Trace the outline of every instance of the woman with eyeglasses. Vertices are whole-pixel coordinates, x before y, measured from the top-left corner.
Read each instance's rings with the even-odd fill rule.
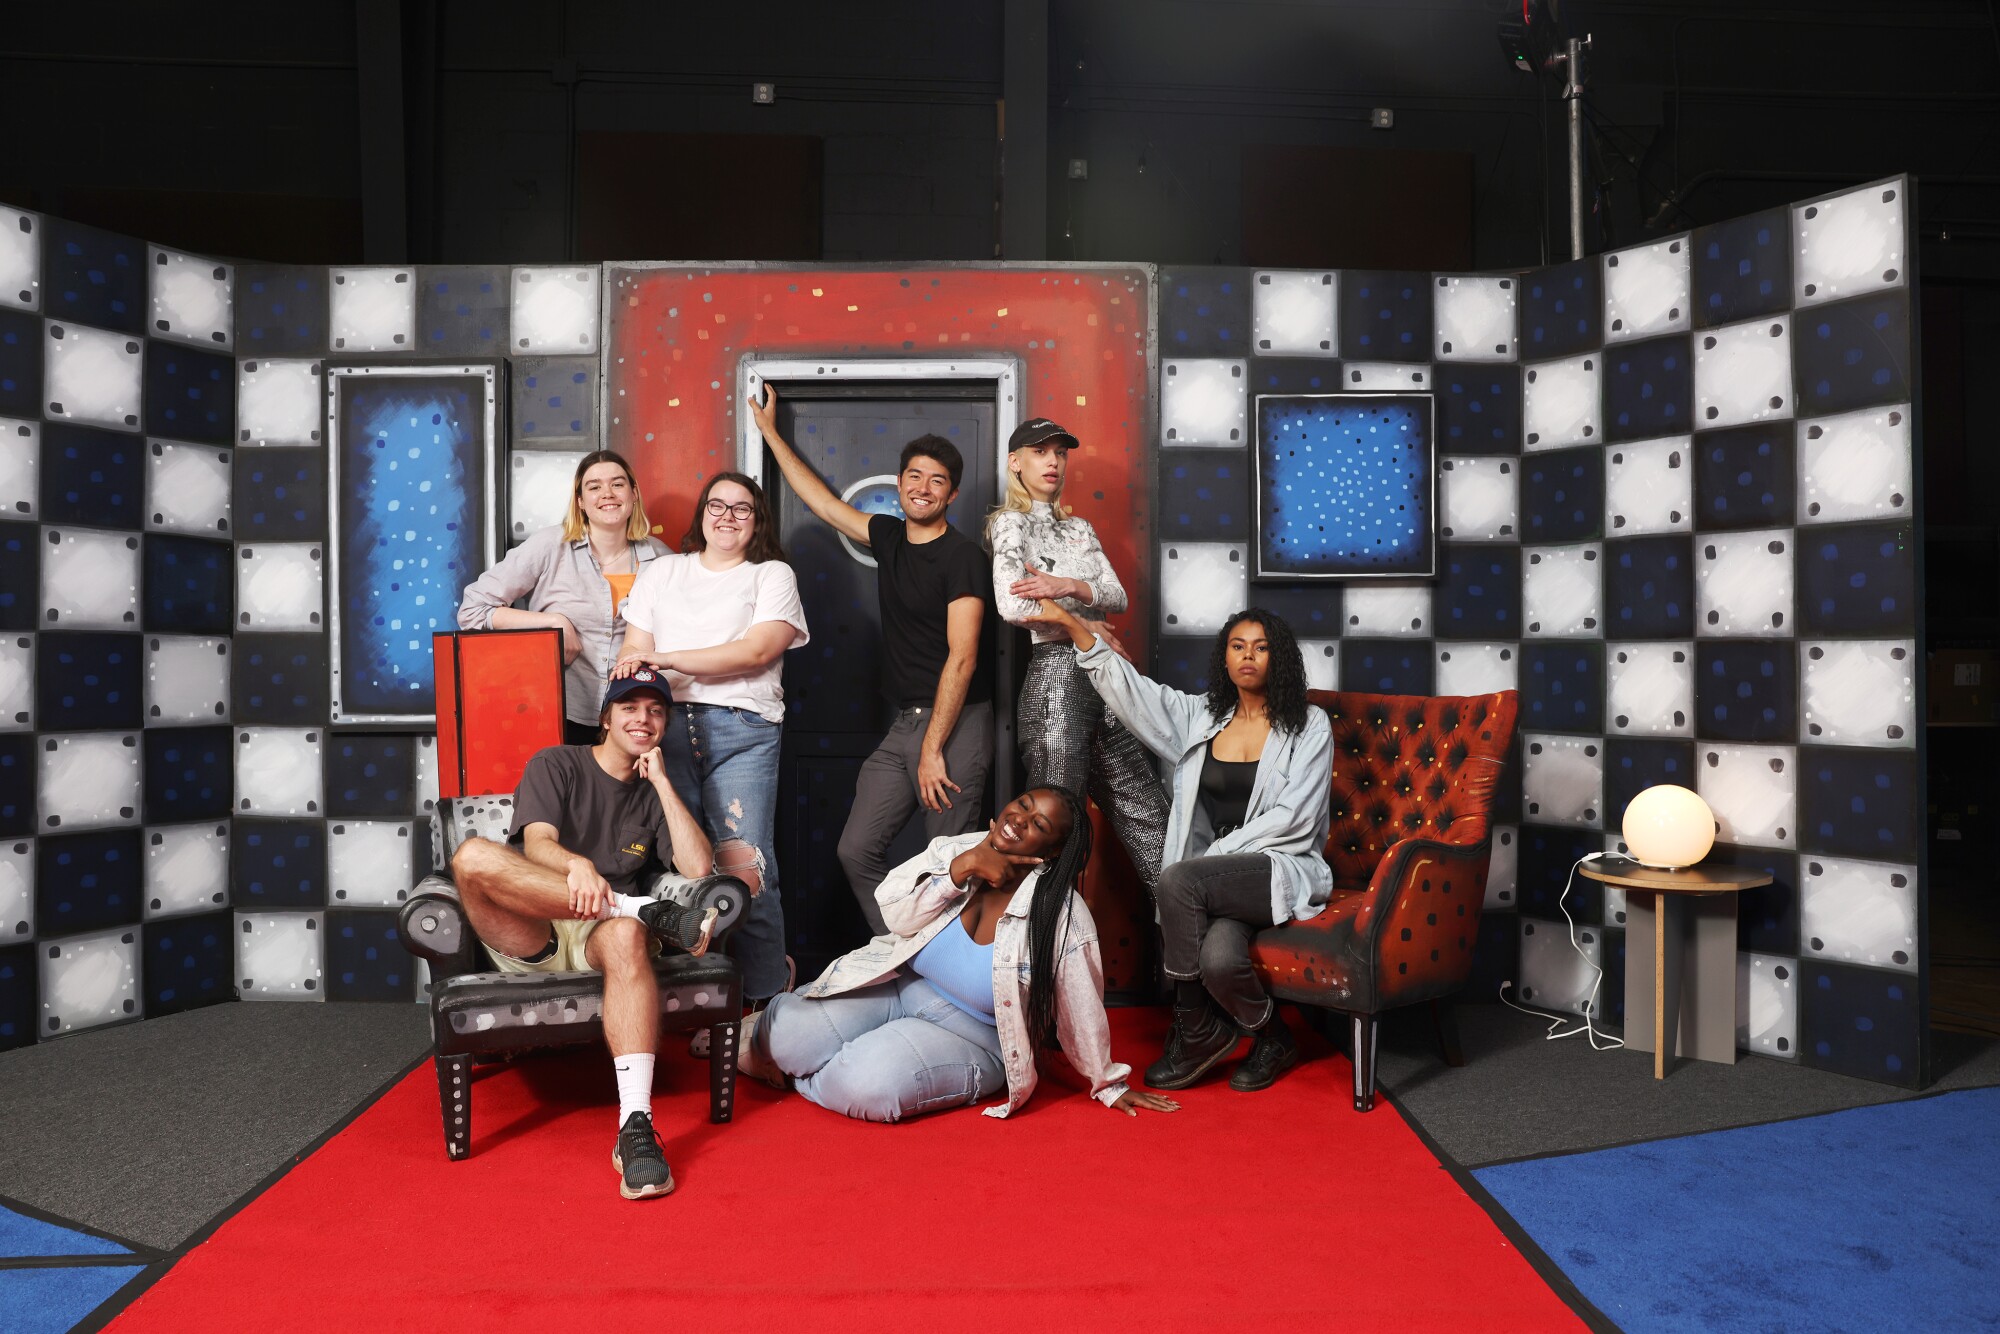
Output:
[[[674,698],[661,748],[672,786],[718,845],[735,838],[749,844],[752,866],[716,868],[744,879],[753,891],[752,901],[725,946],[743,969],[746,1000],[754,1007],[790,985],[773,838],[783,717],[782,654],[810,640],[795,576],[782,549],[772,508],[760,484],[743,473],[723,471],[706,482],[679,553],[652,562],[626,604],[627,634],[612,675],[619,678],[647,665],[665,673]]]
[[[466,589],[456,619],[462,630],[553,628],[561,631],[565,668],[564,744],[593,746],[600,737],[599,717],[608,675],[626,630],[621,607],[641,570],[668,551],[652,537],[637,484],[629,464],[615,451],[595,451],[580,460],[564,522],[533,533]]]

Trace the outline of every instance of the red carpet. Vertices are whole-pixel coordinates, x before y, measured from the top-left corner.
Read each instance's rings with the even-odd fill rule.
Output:
[[[114,1334],[200,1330],[546,1331],[672,1321],[671,1328],[736,1329],[1215,1327],[1572,1330],[1581,1324],[1386,1103],[1365,1117],[1350,1110],[1348,1062],[1309,1037],[1309,1060],[1269,1092],[1243,1096],[1215,1079],[1184,1095],[1182,1112],[1129,1119],[1088,1103],[1059,1056],[1027,1109],[1005,1122],[962,1109],[894,1126],[858,1124],[747,1081],[733,1125],[705,1122],[705,1069],[680,1054],[665,1060],[656,1111],[679,1188],[663,1201],[622,1202],[611,1163],[615,1102],[604,1057],[581,1053],[492,1070],[475,1088],[473,1157],[457,1165],[444,1158],[435,1085],[428,1063],[228,1222],[112,1323]],[[1138,1064],[1158,1052],[1162,1013],[1114,1010],[1115,1051]]]

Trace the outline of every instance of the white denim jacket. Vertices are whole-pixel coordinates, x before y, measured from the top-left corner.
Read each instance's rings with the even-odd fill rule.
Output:
[[[983,832],[934,839],[925,851],[889,872],[875,892],[889,930],[868,944],[835,960],[818,979],[797,991],[803,998],[820,999],[888,981],[962,912],[968,891],[950,882],[950,862],[986,837]],[[1067,929],[1057,931],[1056,1035],[1069,1062],[1090,1084],[1092,1097],[1109,1108],[1127,1091],[1130,1067],[1112,1059],[1098,938],[1092,916],[1080,896],[1071,891]],[[1006,1102],[984,1109],[987,1116],[1005,1118],[1029,1100],[1038,1078],[1026,1016],[1030,963],[1028,916],[1039,868],[1026,877],[1011,898],[995,931],[993,971],[995,1014],[1009,1090]]]

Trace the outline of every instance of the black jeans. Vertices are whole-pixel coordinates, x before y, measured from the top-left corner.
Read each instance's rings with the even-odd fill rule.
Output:
[[[1158,882],[1157,900],[1162,934],[1162,969],[1170,978],[1181,981],[1198,979],[1227,1014],[1245,1029],[1261,1028],[1272,1015],[1273,1001],[1256,975],[1250,960],[1250,946],[1256,930],[1274,925],[1271,902],[1271,862],[1261,854],[1190,857],[1165,868]]]

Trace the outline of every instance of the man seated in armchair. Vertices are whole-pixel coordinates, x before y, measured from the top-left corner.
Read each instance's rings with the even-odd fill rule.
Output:
[[[650,959],[664,944],[698,956],[707,950],[718,913],[640,894],[638,888],[656,863],[690,878],[710,874],[714,860],[710,842],[669,783],[659,748],[670,700],[665,680],[649,668],[609,683],[600,715],[600,736],[596,745],[547,747],[530,758],[517,791],[509,844],[469,837],[452,857],[452,873],[470,923],[502,972],[596,971],[604,975],[602,1025],[614,1062],[619,1096],[619,1127],[613,1159],[623,1198],[641,1199],[671,1193],[674,1182],[652,1122],[651,1093],[659,1026],[657,984]]]

